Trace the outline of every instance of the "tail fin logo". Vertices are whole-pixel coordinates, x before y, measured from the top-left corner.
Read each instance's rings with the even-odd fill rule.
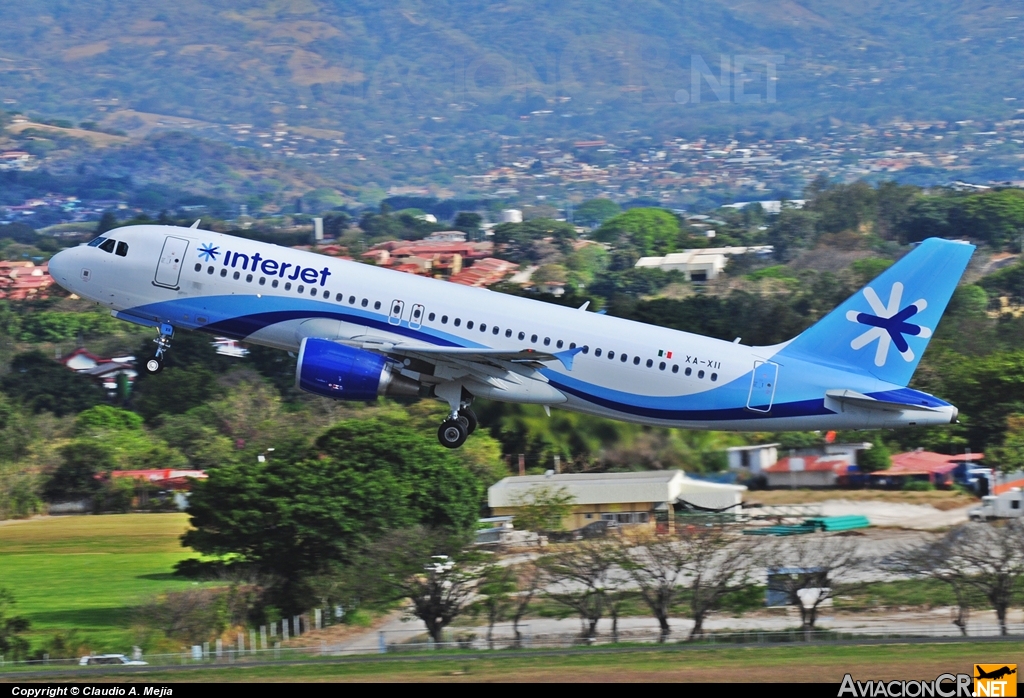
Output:
[[[920,299],[905,307],[900,308],[904,288],[902,283],[896,281],[891,288],[887,305],[883,304],[874,289],[869,286],[864,288],[863,293],[874,314],[851,310],[846,313],[847,320],[871,327],[853,340],[850,345],[852,349],[859,350],[877,340],[874,362],[877,367],[884,366],[887,360],[890,345],[894,344],[901,357],[908,362],[914,361],[915,356],[907,341],[906,336],[930,337],[933,333],[930,328],[910,323],[906,321],[927,307],[926,299]]]

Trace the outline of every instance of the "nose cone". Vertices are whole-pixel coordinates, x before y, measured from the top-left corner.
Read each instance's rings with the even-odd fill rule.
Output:
[[[69,283],[72,279],[74,249],[68,249],[59,252],[50,259],[48,265],[49,272],[53,279],[61,286],[67,290],[71,290]]]

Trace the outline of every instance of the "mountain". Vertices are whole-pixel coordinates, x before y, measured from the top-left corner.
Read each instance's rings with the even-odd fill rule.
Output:
[[[1007,119],[1024,106],[1018,67],[1024,57],[1024,11],[984,0],[924,0],[845,2],[838,0],[694,0],[618,3],[607,0],[563,1],[402,0],[387,2],[324,0],[24,0],[4,5],[0,27],[0,93],[7,109],[93,121],[137,136],[172,127],[230,141],[282,123],[354,156],[333,172],[350,170],[354,179],[400,182],[471,164],[479,152],[500,148],[502,137],[600,138],[634,129],[651,136],[717,134],[743,129],[768,137],[824,131],[841,122],[878,122],[890,119]],[[379,157],[361,159],[361,149],[373,149]],[[772,56],[776,80],[771,81],[766,56]],[[695,74],[701,86],[699,103],[693,88]]]

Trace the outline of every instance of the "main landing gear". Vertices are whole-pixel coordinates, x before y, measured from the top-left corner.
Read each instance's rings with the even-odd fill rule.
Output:
[[[452,413],[440,426],[438,432],[438,438],[441,445],[453,449],[460,447],[464,444],[468,436],[476,430],[478,423],[476,416],[468,406],[464,406],[457,411]]]
[[[157,374],[163,370],[165,353],[170,349],[173,335],[173,326],[163,322],[160,326],[160,334],[158,338],[153,341],[158,345],[154,355],[145,362],[145,370],[150,374]]]

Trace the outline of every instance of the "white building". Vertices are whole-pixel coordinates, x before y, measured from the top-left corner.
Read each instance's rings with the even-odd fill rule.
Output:
[[[540,489],[569,494],[575,502],[572,511],[562,522],[566,529],[576,530],[600,520],[621,524],[644,524],[663,519],[670,522],[677,507],[713,509],[727,509],[738,514],[745,486],[712,483],[687,477],[682,470],[614,473],[555,474],[507,477],[488,488],[488,503],[494,516],[515,516],[517,509],[531,500],[532,493]]]
[[[515,209],[506,209],[501,212],[501,223],[523,223],[523,218],[521,210]]]
[[[678,271],[683,273],[688,281],[703,281],[715,279],[724,269],[730,256],[750,254],[761,255],[770,255],[774,253],[774,247],[770,245],[746,246],[690,249],[660,257],[642,257],[636,262],[635,268],[656,268],[666,271]]]
[[[754,475],[775,464],[778,460],[778,450],[779,443],[771,443],[748,446],[730,447],[726,449],[729,469],[735,471],[746,471]]]

